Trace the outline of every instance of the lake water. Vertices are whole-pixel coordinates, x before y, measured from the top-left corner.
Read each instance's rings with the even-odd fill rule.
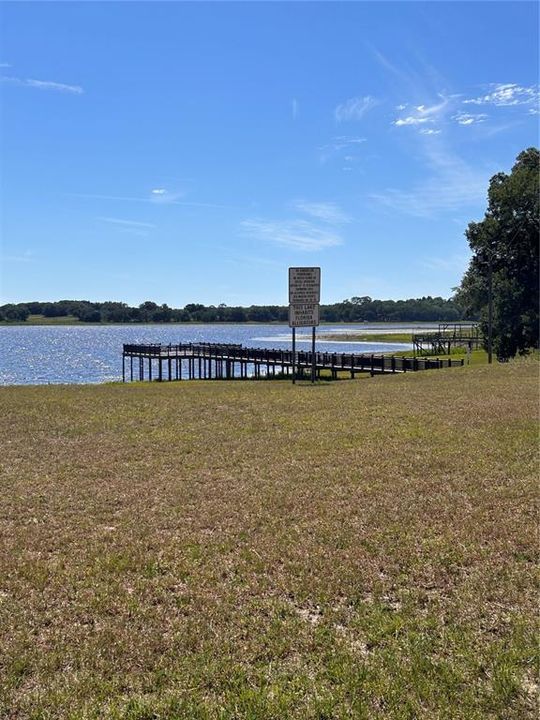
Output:
[[[291,347],[291,333],[286,325],[231,325],[210,324],[198,325],[32,326],[0,326],[0,385],[15,385],[61,383],[77,384],[122,381],[122,344],[127,343],[147,343],[176,344],[182,342],[229,342],[251,347],[286,349]],[[340,343],[317,340],[316,350],[334,352],[378,353],[410,349],[410,344],[360,343]],[[376,333],[393,331],[398,332],[412,332],[413,324],[362,324],[354,325],[322,326],[317,332],[340,334],[353,331]],[[297,330],[298,349],[309,349],[310,333]]]

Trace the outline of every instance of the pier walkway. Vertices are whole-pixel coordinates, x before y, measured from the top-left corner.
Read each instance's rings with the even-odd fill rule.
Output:
[[[293,368],[293,354],[291,350],[250,348],[235,344],[197,343],[185,343],[176,345],[144,344],[123,344],[122,375],[123,381],[165,380],[169,381],[187,379],[253,379],[292,376]],[[311,352],[297,351],[295,359],[296,372],[309,374],[314,362],[316,375],[320,377],[323,372],[336,379],[339,373],[348,373],[352,379],[357,373],[388,374],[463,366],[463,360],[422,357],[400,357],[376,354],[338,353],[316,352],[314,358]]]

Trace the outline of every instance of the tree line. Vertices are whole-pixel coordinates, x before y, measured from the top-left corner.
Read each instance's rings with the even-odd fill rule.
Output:
[[[499,172],[491,178],[488,191],[488,207],[481,222],[470,222],[465,233],[472,252],[470,264],[454,297],[456,302],[463,308],[466,317],[479,317],[484,335],[487,340],[490,323],[492,328],[493,350],[500,361],[539,347],[539,284],[540,190],[540,154],[538,148],[529,148],[519,154],[510,174]]]
[[[216,306],[191,303],[182,308],[174,308],[147,300],[135,308],[121,302],[97,302],[70,300],[62,300],[55,302],[30,302],[0,306],[0,321],[24,322],[32,315],[41,315],[47,318],[74,317],[82,322],[93,323],[163,323],[186,322],[214,323],[225,322],[239,323],[244,322],[288,322],[288,307],[276,305],[229,306],[222,304]],[[344,300],[338,303],[321,306],[321,322],[381,322],[454,321],[462,318],[463,310],[455,300],[429,296],[415,299],[399,300],[377,300],[365,295]]]

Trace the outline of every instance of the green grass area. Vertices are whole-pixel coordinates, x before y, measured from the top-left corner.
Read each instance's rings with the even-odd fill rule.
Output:
[[[434,358],[458,360],[463,359],[465,365],[484,365],[488,364],[488,357],[487,352],[482,349],[474,350],[469,355],[460,348],[454,348],[452,354],[436,354],[416,355],[420,358],[426,357],[429,358]],[[390,355],[394,355],[397,357],[412,357],[413,355],[412,350],[406,350],[404,351],[398,351],[384,354]],[[494,356],[493,363],[497,362]]]
[[[80,319],[72,315],[53,317],[47,317],[43,315],[29,315],[29,316],[24,324],[37,325],[65,325],[80,324]]]
[[[522,720],[537,717],[537,589],[538,361],[532,358],[501,365],[467,367],[330,383],[248,382],[136,383],[132,385],[11,387],[0,388],[2,451],[0,458],[0,716],[13,719],[206,720],[333,719]]]
[[[488,355],[486,351],[482,349],[473,350],[469,355],[458,348],[454,348],[451,355],[441,355],[438,357],[450,357],[453,359],[464,359],[465,364],[476,366],[477,365],[486,365],[488,362]],[[496,356],[493,356],[493,363],[497,364]]]
[[[323,331],[317,334],[318,340],[326,340],[346,342],[372,342],[395,343],[412,343],[412,332],[394,333],[396,332],[382,333],[350,332],[344,333],[326,333]],[[452,333],[442,333],[442,337],[452,337]]]
[[[393,343],[412,343],[412,333],[365,333],[361,332],[349,333],[328,333],[320,332],[317,336],[318,340],[324,341],[325,340],[347,342],[370,342]]]

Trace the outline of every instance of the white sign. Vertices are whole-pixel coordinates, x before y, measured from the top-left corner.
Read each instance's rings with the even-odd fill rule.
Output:
[[[319,303],[309,303],[307,304],[297,304],[289,306],[289,327],[314,327],[319,325]]]
[[[320,267],[289,267],[289,305],[299,305],[316,304],[320,303]]]

